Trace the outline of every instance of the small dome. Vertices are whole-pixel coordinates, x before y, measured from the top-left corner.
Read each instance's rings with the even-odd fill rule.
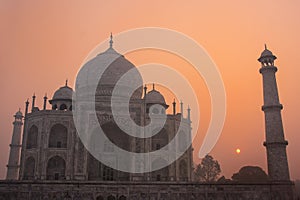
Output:
[[[270,50],[266,49],[261,53],[261,57],[272,56],[273,56],[273,54]]]
[[[158,91],[154,89],[154,90],[151,91],[146,94],[145,99],[146,103],[157,104],[161,104],[166,105],[165,99],[162,94]]]
[[[266,65],[273,65],[274,63],[274,61],[276,58],[275,54],[274,56],[273,53],[269,50],[268,50],[266,45],[265,44],[265,48],[264,50],[261,54],[260,58],[258,58],[258,61]]]
[[[22,112],[20,110],[16,112],[15,117],[18,118],[22,118],[23,116]]]
[[[73,91],[74,90],[66,85],[64,86],[59,88],[54,94],[52,100],[72,100]]]

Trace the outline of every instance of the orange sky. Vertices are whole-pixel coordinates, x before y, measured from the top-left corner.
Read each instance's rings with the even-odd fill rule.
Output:
[[[281,102],[284,106],[283,117],[286,138],[289,142],[288,157],[292,179],[300,179],[300,157],[296,154],[300,151],[297,142],[300,142],[300,124],[297,120],[300,115],[300,108],[298,104],[300,97],[300,87],[298,75],[300,71],[298,67],[298,48],[300,44],[300,15],[299,11],[300,1],[248,1],[148,1],[84,1],[40,1],[36,0],[18,1],[0,0],[0,90],[1,94],[0,115],[0,177],[4,178],[7,164],[9,144],[11,139],[13,115],[20,106],[24,111],[24,102],[35,92],[37,96],[37,104],[41,107],[43,95],[47,92],[49,96],[69,78],[70,85],[74,83],[76,74],[82,61],[95,46],[107,38],[110,32],[117,33],[134,28],[150,26],[161,27],[177,30],[193,38],[206,49],[219,68],[224,82],[227,95],[227,115],[224,128],[220,139],[211,153],[221,164],[223,174],[228,178],[241,167],[245,165],[258,165],[266,169],[266,153],[262,144],[264,140],[264,127],[263,114],[261,110],[262,100],[262,89],[261,76],[258,71],[261,65],[256,61],[263,49],[263,44],[267,43],[270,50],[278,57],[276,64],[279,70],[277,76],[280,98]],[[147,61],[156,62],[160,61],[171,66],[176,67],[186,65],[183,61],[163,52],[150,52],[144,51],[131,53],[126,56],[135,64],[139,65]],[[199,140],[207,127],[210,114],[209,96],[204,82],[200,79],[198,84],[200,100],[200,105],[203,110],[203,116],[200,123]],[[200,141],[195,141],[195,152],[198,152]],[[235,148],[241,148],[241,153],[236,155]],[[184,71],[187,76],[192,71]],[[168,97],[170,105],[173,97]]]

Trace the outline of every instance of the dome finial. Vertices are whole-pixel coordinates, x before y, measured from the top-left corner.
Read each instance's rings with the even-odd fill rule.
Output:
[[[110,38],[110,43],[109,41],[110,45],[110,48],[114,47],[113,46],[113,38],[112,33],[111,31]]]
[[[267,46],[265,42],[264,47],[265,45],[265,50],[267,50]]]
[[[66,79],[65,86],[68,86],[68,79]]]
[[[155,84],[153,82],[153,90],[155,90]]]

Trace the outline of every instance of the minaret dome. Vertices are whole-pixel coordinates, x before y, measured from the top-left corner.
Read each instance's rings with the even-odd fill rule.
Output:
[[[261,62],[262,66],[273,66],[274,64],[275,59],[277,59],[277,58],[269,49],[268,50],[266,45],[265,43],[265,48],[263,52],[261,54],[260,58],[258,58],[258,61]]]

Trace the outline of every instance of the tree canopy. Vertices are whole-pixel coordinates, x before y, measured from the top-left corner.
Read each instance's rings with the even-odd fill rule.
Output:
[[[196,166],[194,173],[194,177],[196,181],[205,182],[216,182],[221,172],[221,169],[219,164],[217,160],[214,160],[213,156],[207,155],[202,159],[201,163]]]
[[[233,174],[232,179],[233,181],[246,182],[263,182],[268,180],[268,176],[265,171],[261,168],[257,166],[245,166],[241,168],[238,173]]]

